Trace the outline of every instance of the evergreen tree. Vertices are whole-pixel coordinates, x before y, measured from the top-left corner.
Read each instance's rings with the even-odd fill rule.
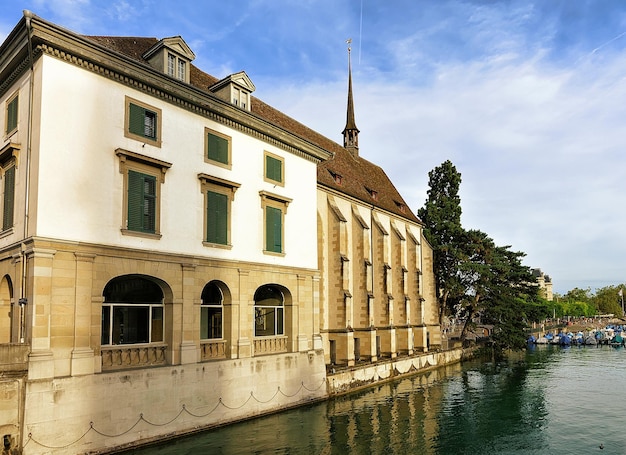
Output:
[[[424,234],[433,249],[434,259],[433,264],[434,270],[436,291],[439,301],[439,320],[441,324],[444,314],[453,312],[453,306],[458,303],[462,294],[462,288],[459,278],[459,269],[462,258],[462,252],[459,247],[459,240],[462,234],[460,197],[458,193],[461,181],[461,175],[450,160],[448,160],[429,172],[429,185],[428,196],[424,207],[418,210],[418,215],[424,224]]]

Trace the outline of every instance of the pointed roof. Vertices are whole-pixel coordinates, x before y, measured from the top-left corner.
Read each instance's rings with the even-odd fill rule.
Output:
[[[359,131],[356,125],[355,121],[354,108],[353,96],[352,83],[351,68],[351,64],[349,61],[349,70],[348,93],[347,112],[347,116],[346,125],[343,132],[344,133],[349,130],[354,130]]]

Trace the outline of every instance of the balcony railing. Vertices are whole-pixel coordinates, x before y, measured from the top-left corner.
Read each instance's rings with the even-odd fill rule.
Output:
[[[205,361],[219,359],[223,359],[226,357],[225,350],[226,340],[212,340],[210,341],[201,341],[201,361]]]
[[[141,344],[139,345],[127,345],[101,346],[102,364],[102,370],[105,371],[128,368],[144,367],[148,366],[165,365],[166,361],[165,354],[167,344]]]
[[[280,353],[287,352],[287,336],[279,336],[277,337],[268,337],[258,338],[254,339],[254,355],[259,355]]]

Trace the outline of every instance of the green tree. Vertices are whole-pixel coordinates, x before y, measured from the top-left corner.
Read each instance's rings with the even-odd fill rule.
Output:
[[[597,289],[592,299],[591,299],[600,314],[613,314],[617,316],[623,316],[622,307],[622,302],[621,297],[619,294],[620,289],[622,289],[622,293],[624,293],[623,287],[621,286],[609,286]]]
[[[461,209],[459,191],[461,176],[451,161],[448,160],[429,172],[429,188],[424,208],[418,209],[418,215],[424,224],[424,235],[433,248],[434,259],[433,264],[435,278],[436,294],[439,300],[439,320],[441,324],[444,314],[453,312],[453,307],[460,301],[463,289],[459,278],[459,269],[463,254],[459,242],[463,232],[461,224]]]
[[[508,348],[522,348],[525,344],[527,327],[530,322],[541,320],[546,311],[537,311],[540,304],[538,286],[530,268],[522,264],[524,253],[511,251],[509,246],[499,246],[486,234],[477,230],[466,231],[464,244],[466,258],[461,267],[463,280],[466,290],[466,312],[468,320],[480,314],[482,322],[494,325],[492,339],[496,348],[500,350]]]

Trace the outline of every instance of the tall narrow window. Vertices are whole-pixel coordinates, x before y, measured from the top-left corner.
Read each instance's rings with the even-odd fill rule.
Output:
[[[161,143],[160,136],[161,127],[160,123],[161,111],[138,101],[127,97],[126,100],[126,125],[125,134],[127,137],[160,147]]]
[[[207,229],[206,242],[226,245],[228,240],[228,196],[221,193],[211,191],[207,191]]]
[[[284,220],[288,205],[292,200],[279,195],[263,191],[260,192],[264,221],[264,253],[283,255],[285,254],[284,237]]]
[[[156,177],[130,170],[128,177],[128,229],[131,230],[151,233],[155,233],[156,221]]]
[[[220,247],[226,247],[230,248],[231,207],[235,192],[240,185],[237,183],[205,174],[199,174],[198,176],[201,181],[201,189],[204,195],[205,205],[205,210],[204,235],[203,242],[205,246]]]
[[[138,235],[146,237],[160,237],[160,197],[162,185],[165,181],[165,173],[171,167],[171,163],[119,148],[115,151],[120,160],[120,172],[123,176],[124,192],[122,230],[122,234]]]
[[[13,98],[9,100],[7,104],[6,115],[6,124],[5,133],[8,134],[12,133],[13,131],[17,129],[18,117],[19,96],[16,94]]]
[[[215,282],[210,282],[204,287],[202,294],[201,316],[200,329],[200,339],[219,339],[223,338],[223,330],[222,326],[223,314],[223,296],[221,291]]]
[[[3,200],[3,208],[2,229],[5,230],[9,229],[13,226],[14,210],[14,200],[15,178],[15,167],[14,165],[7,168],[4,173]]]
[[[265,180],[272,183],[276,183],[282,186],[284,183],[284,173],[283,158],[271,154],[266,151],[264,158],[264,172]]]
[[[174,77],[176,76],[175,69],[176,71],[176,58],[173,54],[169,53],[168,54],[167,71],[169,76]]]
[[[282,247],[283,244],[282,239],[282,219],[283,215],[281,209],[275,207],[267,206],[265,210],[266,230],[266,243],[265,250],[269,252],[281,253],[283,252]]]
[[[255,303],[254,310],[254,321],[255,337],[284,335],[284,297],[281,291],[276,286],[270,285],[266,285],[257,289],[254,296]]]
[[[186,62],[180,59],[178,61],[178,76],[177,74],[178,79],[183,81],[185,80],[186,68]]]

